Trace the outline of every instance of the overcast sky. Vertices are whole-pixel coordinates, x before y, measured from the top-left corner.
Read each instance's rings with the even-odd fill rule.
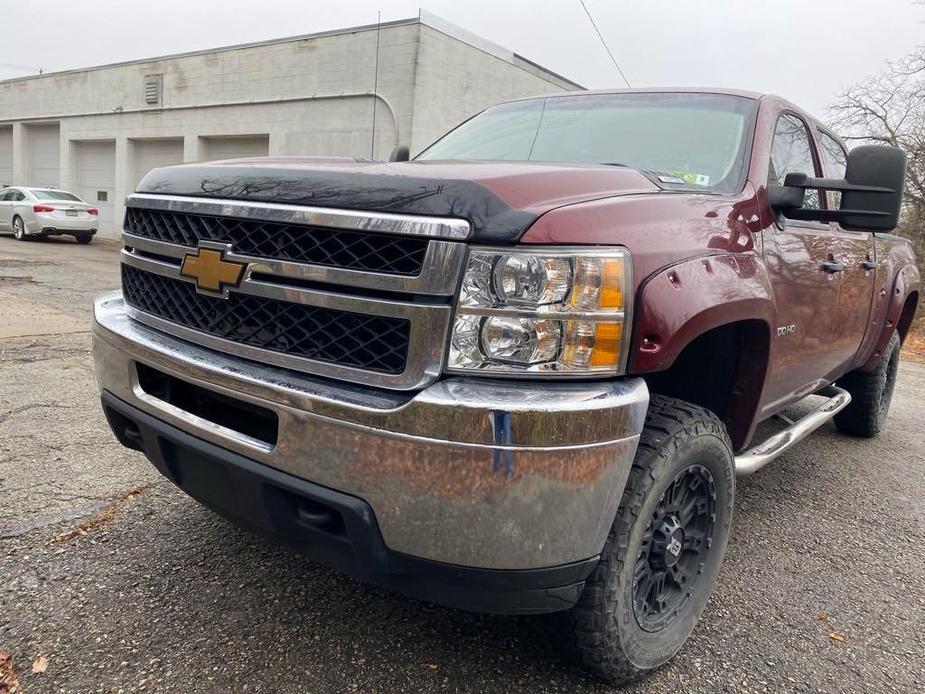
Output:
[[[3,39],[0,43],[0,79],[21,76],[41,66],[47,72],[373,23],[380,8],[383,21],[417,16],[419,6],[588,87],[623,86],[577,0],[323,0],[58,0],[28,1],[0,0],[3,16]],[[886,59],[901,57],[925,41],[925,6],[904,0],[584,0],[633,86],[696,85],[737,87],[779,93],[819,116],[838,90],[880,68]]]

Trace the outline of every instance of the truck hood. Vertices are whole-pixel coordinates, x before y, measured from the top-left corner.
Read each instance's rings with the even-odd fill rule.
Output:
[[[498,243],[516,241],[541,214],[563,205],[615,196],[659,192],[660,188],[644,174],[633,169],[613,166],[493,162],[437,161],[387,163],[341,158],[272,157],[189,164],[151,170],[140,182],[136,192],[143,193],[271,202],[358,210],[465,218],[472,224],[472,239],[479,242]]]

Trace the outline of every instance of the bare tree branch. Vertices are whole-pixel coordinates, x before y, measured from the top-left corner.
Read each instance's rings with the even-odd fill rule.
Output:
[[[884,144],[899,147],[907,153],[908,164],[904,206],[904,227],[906,234],[913,233],[925,244],[925,235],[919,227],[925,220],[925,45],[901,60],[888,62],[883,70],[847,88],[829,107],[829,123],[836,131],[840,131],[846,141]]]

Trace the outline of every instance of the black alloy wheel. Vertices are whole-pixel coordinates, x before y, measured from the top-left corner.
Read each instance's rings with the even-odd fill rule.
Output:
[[[682,610],[696,588],[697,579],[702,573],[712,543],[717,503],[715,482],[711,473],[701,465],[694,465],[679,472],[661,496],[644,533],[634,570],[633,588],[635,617],[640,627],[649,632],[659,631]]]

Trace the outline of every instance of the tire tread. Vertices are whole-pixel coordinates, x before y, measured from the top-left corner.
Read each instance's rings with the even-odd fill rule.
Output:
[[[571,614],[571,629],[575,647],[583,664],[601,678],[614,683],[628,683],[645,675],[650,670],[637,667],[626,655],[620,635],[606,627],[605,621],[613,621],[618,597],[624,592],[619,567],[627,561],[629,536],[635,524],[641,522],[639,516],[645,499],[657,481],[656,470],[675,455],[686,438],[714,434],[732,450],[725,426],[713,412],[685,401],[652,394],[644,427],[616,516],[602,552],[600,561],[586,581],[584,592]]]
[[[853,371],[838,379],[837,384],[849,392],[852,398],[851,403],[835,416],[834,421],[839,431],[851,436],[867,438],[876,436],[884,426],[889,403],[885,409],[881,409],[881,396],[888,379],[891,361],[894,357],[898,359],[898,353],[901,348],[901,343],[898,332],[894,331],[875,368],[870,371]]]

